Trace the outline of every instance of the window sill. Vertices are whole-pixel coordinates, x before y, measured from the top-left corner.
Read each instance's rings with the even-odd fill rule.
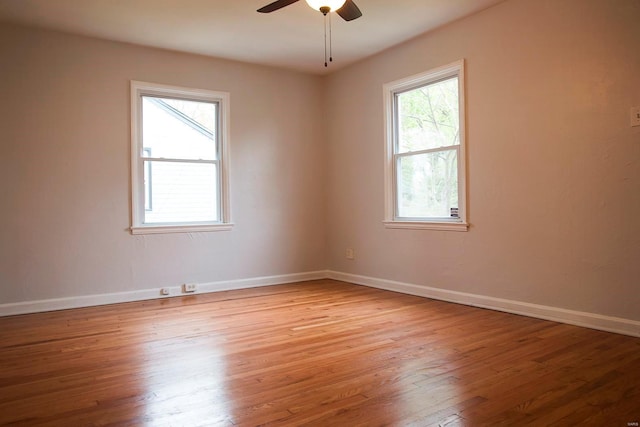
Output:
[[[229,223],[224,223],[222,224],[212,224],[190,225],[166,225],[144,226],[136,226],[129,228],[132,235],[146,234],[155,234],[178,233],[206,232],[227,231],[231,230],[235,224]]]
[[[468,223],[460,222],[439,222],[417,221],[383,221],[385,228],[394,229],[416,229],[429,230],[452,231],[464,232],[468,231],[469,225]]]

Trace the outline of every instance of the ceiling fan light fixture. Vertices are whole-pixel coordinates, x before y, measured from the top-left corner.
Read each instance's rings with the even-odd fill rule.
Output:
[[[305,0],[310,7],[318,11],[321,11],[321,8],[326,7],[330,8],[331,13],[341,8],[347,0]]]

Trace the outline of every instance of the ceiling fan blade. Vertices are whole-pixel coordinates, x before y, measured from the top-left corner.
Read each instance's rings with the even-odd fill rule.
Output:
[[[350,21],[358,18],[362,16],[362,12],[360,10],[352,0],[347,0],[343,6],[335,12],[346,21]]]
[[[269,13],[280,9],[296,2],[300,0],[276,0],[276,1],[265,6],[257,10],[257,12],[264,13]]]

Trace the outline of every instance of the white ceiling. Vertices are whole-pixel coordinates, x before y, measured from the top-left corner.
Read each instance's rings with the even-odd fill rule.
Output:
[[[447,23],[482,10],[504,0],[355,0],[364,16],[348,23],[335,14],[332,18],[333,52],[334,62],[324,69],[323,20],[322,14],[310,8],[303,0],[270,14],[256,13],[257,9],[271,2],[271,0],[0,0],[0,21],[11,22],[118,41],[287,68],[317,74],[328,73]]]

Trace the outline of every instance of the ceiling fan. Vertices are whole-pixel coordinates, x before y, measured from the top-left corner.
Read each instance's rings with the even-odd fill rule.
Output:
[[[330,12],[335,12],[346,21],[351,21],[362,16],[362,12],[360,10],[352,0],[305,0],[310,7],[321,12],[325,18],[325,57],[324,66],[327,67],[327,17],[329,17],[329,62],[333,62],[331,43],[331,17]],[[300,0],[277,0],[257,10],[257,12],[264,13],[269,13],[280,9],[299,1]]]
[[[326,15],[330,12],[335,12],[346,21],[350,21],[358,18],[362,16],[362,12],[360,10],[352,0],[306,0],[307,4],[314,9],[319,11]],[[277,0],[257,10],[259,13],[270,13],[297,2],[298,0]]]

